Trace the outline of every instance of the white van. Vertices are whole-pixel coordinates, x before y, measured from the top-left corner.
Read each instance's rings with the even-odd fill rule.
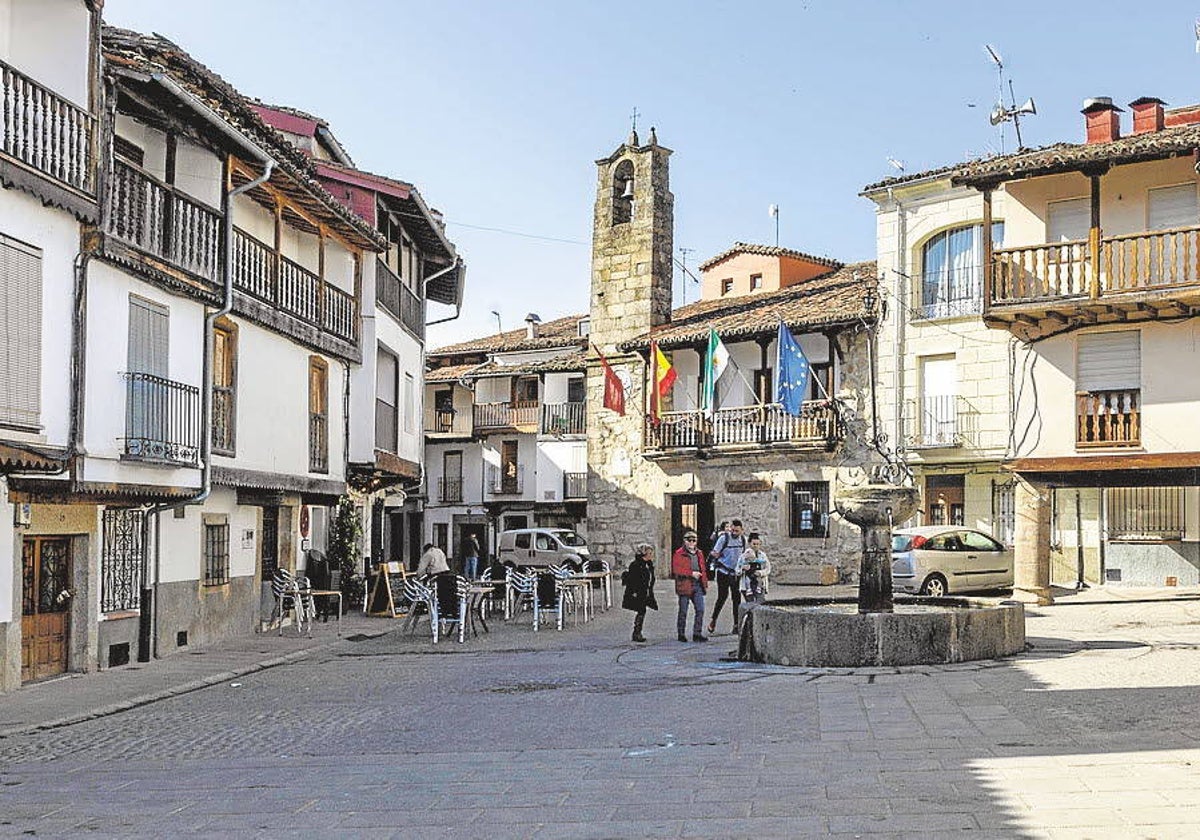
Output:
[[[569,565],[579,568],[590,557],[585,540],[575,532],[569,529],[527,528],[502,531],[499,536],[498,558],[501,563],[510,562],[517,566],[532,566]]]

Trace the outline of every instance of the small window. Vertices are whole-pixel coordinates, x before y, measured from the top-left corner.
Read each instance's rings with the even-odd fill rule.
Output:
[[[590,318],[583,318],[578,321],[578,337],[587,337],[590,333]]]
[[[144,510],[129,508],[106,508],[103,514],[103,543],[101,561],[101,611],[106,613],[135,610],[140,608],[143,520]]]
[[[213,452],[229,456],[235,455],[236,437],[236,327],[231,323],[219,323],[214,326],[213,339],[213,373],[211,430]]]
[[[612,225],[630,223],[633,215],[633,199],[634,167],[632,161],[626,159],[619,162],[614,170],[612,185]]]
[[[551,538],[545,534],[540,533],[536,535],[536,550],[553,550],[555,547]]]
[[[732,278],[726,278],[721,281],[721,295],[728,295],[733,292],[734,282]]]
[[[828,482],[790,482],[788,486],[789,500],[789,536],[804,538],[822,538],[828,536],[829,488]]]
[[[516,548],[529,549],[530,545],[530,534],[525,533],[515,535],[514,544]]]
[[[750,276],[750,287],[751,291],[762,289],[762,274],[755,274]]]
[[[583,377],[574,377],[567,380],[567,401],[571,403],[581,403],[585,401],[585,381]]]
[[[309,468],[311,472],[328,473],[328,364],[320,357],[311,357],[309,371]]]
[[[229,525],[224,517],[204,517],[204,586],[216,586],[228,583],[230,578],[229,559]]]

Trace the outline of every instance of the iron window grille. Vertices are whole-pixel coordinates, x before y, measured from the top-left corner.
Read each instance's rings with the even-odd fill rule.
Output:
[[[101,563],[101,611],[105,613],[139,610],[140,606],[141,577],[143,557],[143,533],[144,511],[140,509],[109,508],[103,511],[103,545]]]
[[[227,523],[204,523],[204,586],[215,586],[227,584],[230,578],[229,559],[229,527]]]
[[[789,510],[789,536],[799,538],[823,538],[828,536],[829,494],[829,482],[788,482]]]

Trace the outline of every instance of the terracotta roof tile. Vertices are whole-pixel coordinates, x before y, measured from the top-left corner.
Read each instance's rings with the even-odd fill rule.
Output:
[[[585,371],[587,366],[587,355],[581,350],[547,359],[514,364],[510,364],[488,361],[481,364],[451,365],[433,368],[426,373],[426,382],[436,383],[457,381],[462,378],[473,379],[526,375],[544,373],[581,372]]]
[[[734,256],[741,254],[749,254],[795,258],[836,269],[842,267],[843,263],[830,258],[815,256],[798,251],[778,246],[771,246],[740,242],[735,242],[733,246],[725,251],[703,262],[699,267],[699,271],[704,271]]]
[[[778,291],[699,301],[674,310],[672,321],[648,334],[620,345],[621,350],[630,350],[647,346],[652,338],[665,348],[694,345],[706,340],[710,330],[714,330],[723,338],[745,339],[773,334],[781,319],[791,328],[811,328],[856,322],[869,316],[864,306],[865,293],[876,284],[877,267],[874,260],[847,265],[840,269]]]
[[[538,337],[531,339],[527,337],[527,331],[524,327],[494,335],[470,340],[429,351],[427,355],[431,357],[524,351],[529,350],[551,349],[558,347],[586,347],[587,339],[578,335],[578,322],[587,315],[570,315],[539,324]]]

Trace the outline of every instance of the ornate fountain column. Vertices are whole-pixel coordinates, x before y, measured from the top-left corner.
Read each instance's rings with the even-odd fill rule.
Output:
[[[919,499],[917,488],[878,484],[845,488],[834,502],[840,515],[861,529],[862,554],[858,601],[858,613],[889,613],[893,611],[893,593],[891,567],[892,524],[906,520],[916,509]]]

